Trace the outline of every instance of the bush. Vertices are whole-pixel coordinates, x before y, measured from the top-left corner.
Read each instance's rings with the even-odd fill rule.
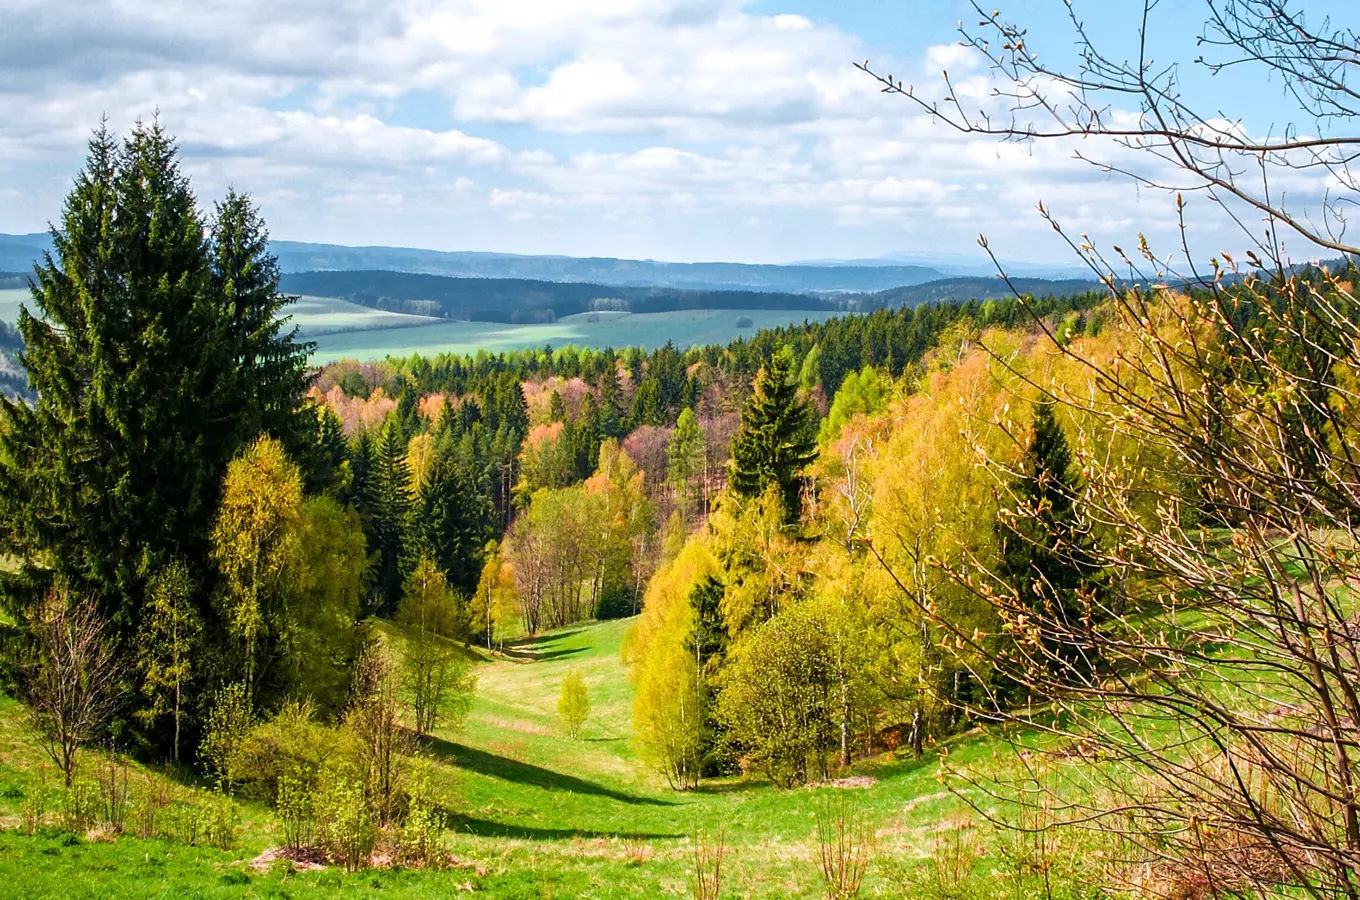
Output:
[[[60,804],[61,826],[72,833],[83,833],[94,827],[98,822],[101,810],[101,799],[98,783],[77,773],[69,786],[62,793]]]
[[[751,316],[738,316],[735,321],[735,327],[739,329],[748,329],[754,326],[754,322]]]
[[[362,778],[350,767],[325,769],[320,778],[320,788],[316,796],[316,826],[320,845],[332,862],[343,863],[347,871],[356,871],[367,866],[375,838],[375,830],[369,815]]]
[[[295,851],[311,845],[315,826],[315,776],[296,773],[285,774],[279,778],[277,786],[276,812],[285,835],[285,844]]]
[[[573,669],[566,674],[562,683],[561,694],[558,701],[558,712],[570,737],[576,739],[589,715],[591,707],[586,686],[578,670]]]
[[[599,621],[630,617],[633,613],[633,600],[631,592],[626,588],[619,586],[609,586],[604,589],[598,601],[595,616]]]
[[[48,806],[50,791],[47,766],[39,765],[33,777],[25,784],[21,800],[21,813],[26,832],[33,836],[43,824]]]
[[[340,738],[336,731],[315,721],[314,706],[310,700],[288,702],[270,719],[254,726],[237,741],[232,749],[228,766],[233,782],[249,795],[272,802],[279,802],[281,780],[286,776],[312,784],[318,771],[339,748]]]
[[[423,774],[412,778],[407,813],[400,835],[400,845],[401,857],[405,863],[425,867],[433,867],[443,862],[446,816],[433,789],[428,775]]]
[[[239,746],[251,728],[252,717],[246,697],[245,686],[239,683],[226,686],[217,693],[208,714],[199,753],[209,772],[217,778],[220,785],[228,787],[234,784],[235,774],[231,769]]]
[[[213,846],[226,850],[234,846],[239,821],[236,806],[224,793],[204,794],[197,797],[174,800],[162,812],[160,818],[162,823],[158,836],[189,846]]]

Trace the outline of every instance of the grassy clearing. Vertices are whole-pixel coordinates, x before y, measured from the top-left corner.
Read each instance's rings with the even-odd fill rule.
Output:
[[[847,788],[829,787],[781,791],[754,777],[708,781],[701,790],[677,795],[639,762],[629,728],[632,691],[618,654],[629,620],[574,628],[508,646],[504,656],[479,652],[477,700],[461,732],[437,731],[427,754],[451,811],[450,849],[468,867],[430,873],[373,871],[347,876],[335,868],[319,873],[255,872],[249,860],[281,842],[268,811],[258,804],[243,802],[241,843],[231,852],[125,838],[106,843],[53,832],[31,838],[12,830],[0,834],[0,885],[24,885],[25,897],[205,896],[323,896],[378,888],[395,896],[441,896],[471,887],[487,897],[573,897],[628,898],[684,895],[691,874],[694,830],[725,831],[730,853],[723,895],[761,897],[820,897],[814,810],[817,798]],[[879,836],[881,857],[910,862],[930,855],[942,824],[960,804],[940,784],[938,760],[918,762],[880,758],[861,762],[852,773],[873,780],[852,792]],[[40,758],[17,702],[0,698],[0,822],[14,830],[23,789]],[[579,741],[567,740],[554,712],[562,676],[575,666],[589,686],[593,710]],[[976,736],[954,743],[953,762],[988,761],[995,746]],[[870,870],[865,893],[898,894],[881,863]],[[385,628],[392,641],[402,639],[398,629]],[[141,769],[137,778],[164,777]]]
[[[357,331],[320,337],[313,360],[319,364],[345,358],[365,360],[418,353],[429,355],[440,353],[471,354],[482,348],[492,353],[532,347],[573,345],[599,348],[637,346],[651,349],[672,340],[679,347],[710,344],[724,344],[741,335],[753,335],[758,329],[826,319],[833,314],[821,312],[765,310],[695,310],[691,311],[639,314],[585,314],[567,317],[548,325],[512,325],[472,322],[442,322],[417,329]],[[741,330],[736,323],[741,316],[753,319],[753,326]]]

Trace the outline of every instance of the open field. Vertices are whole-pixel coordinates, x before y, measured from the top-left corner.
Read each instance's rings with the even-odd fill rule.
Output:
[[[618,652],[630,620],[579,627],[509,646],[505,656],[479,657],[477,698],[465,727],[457,733],[438,731],[426,752],[451,814],[450,851],[469,867],[430,873],[371,871],[347,875],[334,867],[318,873],[255,872],[248,863],[262,851],[282,842],[269,812],[255,802],[242,803],[242,830],[237,848],[226,851],[129,838],[103,841],[51,831],[34,838],[15,832],[19,800],[40,758],[17,703],[0,696],[0,822],[12,830],[0,832],[0,885],[25,884],[25,897],[195,896],[334,896],[346,891],[380,889],[389,895],[427,897],[474,889],[483,897],[633,898],[686,895],[695,829],[710,833],[723,829],[731,854],[725,866],[724,896],[813,898],[821,896],[814,813],[818,799],[851,790],[878,835],[880,858],[911,866],[931,852],[947,814],[960,804],[938,783],[939,763],[930,754],[921,762],[881,758],[860,762],[851,774],[865,777],[861,786],[781,790],[753,777],[711,781],[695,792],[675,793],[639,762],[632,744],[630,718],[632,691]],[[554,710],[562,676],[573,666],[583,672],[594,708],[579,741],[564,738]],[[890,875],[893,863],[878,862],[870,872],[865,894],[901,896]],[[950,756],[956,763],[988,757],[993,745],[976,737],[955,742]],[[391,640],[401,640],[397,630],[384,626]]]
[[[302,296],[286,310],[304,336],[309,338],[329,334],[380,329],[427,326],[442,320],[428,317],[378,310],[337,298]]]
[[[726,343],[742,335],[752,335],[760,329],[829,318],[832,313],[791,310],[701,310],[639,314],[604,312],[573,315],[547,325],[512,325],[500,323],[451,321],[373,309],[341,299],[305,296],[287,310],[304,338],[318,345],[312,361],[322,364],[344,358],[368,360],[415,354],[432,355],[439,353],[472,354],[481,348],[493,353],[533,347],[574,345],[599,348],[637,346],[651,349],[673,340],[678,347]],[[32,306],[28,290],[0,290],[0,321],[15,323],[21,301]],[[737,328],[737,319],[745,317],[753,321],[749,328]]]
[[[567,317],[555,323],[542,325],[511,325],[481,322],[443,322],[414,329],[409,328],[359,331],[317,337],[316,362],[323,363],[342,358],[371,359],[420,353],[427,356],[439,353],[470,354],[481,348],[493,353],[546,345],[624,348],[628,346],[657,347],[670,340],[680,347],[728,342],[741,335],[754,335],[759,329],[830,318],[833,313],[792,310],[729,310],[723,309],[640,314],[590,313]],[[754,322],[750,328],[738,328],[736,322],[743,316]],[[302,316],[296,320],[305,327]]]

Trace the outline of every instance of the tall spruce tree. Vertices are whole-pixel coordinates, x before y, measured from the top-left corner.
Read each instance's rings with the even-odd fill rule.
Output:
[[[124,654],[140,622],[147,579],[175,557],[202,568],[225,469],[240,447],[264,428],[290,437],[303,396],[306,347],[280,332],[276,315],[286,301],[277,291],[277,268],[266,252],[263,226],[246,197],[233,195],[217,208],[214,224],[206,227],[177,158],[177,147],[158,122],[137,125],[122,142],[100,127],[52,234],[53,250],[34,271],[33,310],[21,310],[19,324],[27,349],[22,359],[38,398],[33,406],[0,400],[0,520],[21,567],[18,577],[7,580],[6,603],[15,612],[42,582],[55,576],[94,598],[109,617]]]
[[[1071,451],[1050,403],[1035,404],[1033,430],[1010,491],[1016,508],[1008,515],[999,516],[996,527],[1002,550],[997,572],[1026,605],[1051,611],[1076,629],[1083,614],[1079,592],[1098,588],[1097,569],[1094,563],[1089,534],[1079,526],[1073,502],[1080,489],[1079,480],[1073,470]],[[1057,656],[1075,665],[1081,655],[1081,647],[1053,647]]]
[[[375,572],[376,612],[394,611],[402,592],[404,550],[412,506],[410,470],[407,461],[407,445],[400,420],[394,413],[386,418],[374,449],[373,467],[367,480],[369,521],[369,552],[376,556]]]
[[[793,356],[787,347],[774,354],[757,373],[753,393],[742,412],[740,428],[733,442],[731,469],[731,486],[741,496],[751,499],[760,495],[772,484],[778,487],[788,521],[796,521],[801,513],[802,472],[815,457],[815,444],[812,438],[810,409],[797,395],[797,388],[793,381]]]
[[[450,441],[439,441],[428,475],[416,499],[406,554],[408,572],[422,557],[432,561],[444,576],[449,586],[468,596],[474,591],[481,573],[485,546],[495,535],[491,505],[486,495],[478,491],[473,478],[457,461],[457,447]]]

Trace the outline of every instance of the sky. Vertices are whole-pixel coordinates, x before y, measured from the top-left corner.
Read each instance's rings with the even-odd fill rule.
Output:
[[[156,114],[181,143],[184,165],[204,206],[233,186],[256,196],[275,238],[439,249],[750,262],[873,257],[892,253],[975,254],[980,233],[1003,258],[1069,263],[1072,257],[1034,210],[1040,200],[1073,232],[1087,232],[1099,243],[1133,244],[1139,231],[1168,250],[1177,243],[1172,199],[1073,159],[1070,143],[1008,144],[958,133],[889,95],[851,64],[866,60],[925,91],[938,91],[943,68],[959,81],[959,93],[986,105],[991,83],[987,68],[958,45],[957,23],[977,16],[955,0],[8,0],[0,4],[0,232],[42,231],[57,215],[101,115],[115,131]],[[1186,93],[1209,106],[1250,114],[1248,128],[1261,132],[1293,120],[1279,85],[1211,79],[1190,67],[1184,73]],[[1194,60],[1204,0],[1162,0],[1153,17],[1152,53],[1163,60]],[[1138,5],[1124,0],[1073,0],[1080,16],[1117,57],[1134,56]],[[1072,46],[1061,0],[1022,0],[1002,12],[1030,26],[1030,41],[1061,61]],[[1242,242],[1206,202],[1191,201],[1193,238],[1210,253]],[[1355,20],[1346,0],[1309,0],[1305,8]],[[1120,150],[1091,142],[1080,149],[1116,161]],[[1295,184],[1299,197],[1326,185]]]

